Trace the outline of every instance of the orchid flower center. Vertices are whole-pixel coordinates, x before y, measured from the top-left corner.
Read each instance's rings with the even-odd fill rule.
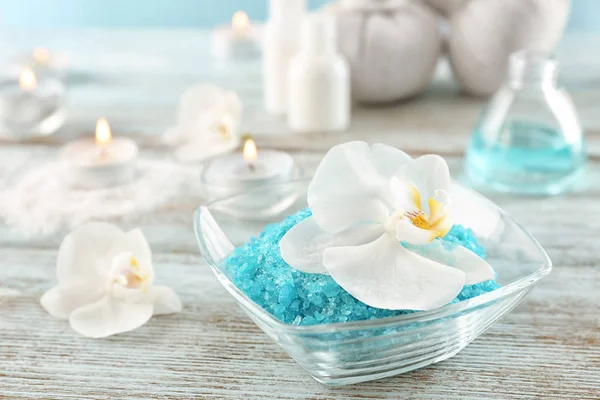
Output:
[[[415,210],[407,212],[404,215],[410,220],[412,224],[419,228],[424,229],[430,229],[430,226],[428,220],[428,216],[421,210]]]
[[[452,223],[446,212],[446,205],[450,203],[449,196],[445,191],[439,190],[435,191],[435,195],[427,200],[427,204],[429,209],[429,213],[425,212],[422,205],[420,192],[415,186],[409,185],[410,193],[409,191],[410,206],[408,209],[402,208],[396,209],[387,219],[384,223],[384,227],[386,231],[393,235],[398,235],[398,225],[400,221],[407,220],[415,227],[430,232],[428,241],[445,236],[452,227]],[[414,231],[411,235],[417,235],[418,231]]]
[[[217,126],[217,130],[222,140],[228,140],[232,137],[232,132],[235,121],[233,115],[229,113],[225,113],[220,120]]]
[[[421,210],[415,210],[407,211],[401,210],[397,210],[390,215],[384,223],[385,229],[390,233],[395,234],[396,230],[396,225],[399,221],[407,219],[415,226],[421,229],[427,230],[431,230],[427,214]]]
[[[128,289],[145,289],[147,285],[148,274],[144,272],[135,256],[127,252],[123,252],[118,254],[112,259],[110,277],[112,283]]]

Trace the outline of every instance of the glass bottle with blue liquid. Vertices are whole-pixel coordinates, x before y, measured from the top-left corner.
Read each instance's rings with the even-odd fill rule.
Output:
[[[513,54],[510,59],[507,82],[493,97],[483,112],[475,128],[466,158],[466,174],[475,186],[498,191],[531,195],[550,195],[557,194],[569,188],[583,172],[586,161],[585,145],[582,130],[574,107],[568,94],[557,86],[557,61],[550,55],[545,53],[521,51]]]

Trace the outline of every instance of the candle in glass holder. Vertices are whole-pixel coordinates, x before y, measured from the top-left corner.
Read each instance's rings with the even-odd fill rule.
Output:
[[[272,215],[289,207],[298,198],[298,192],[293,185],[285,185],[296,177],[299,171],[290,155],[282,151],[270,150],[257,151],[255,141],[249,137],[244,144],[243,151],[214,158],[205,164],[201,175],[201,179],[209,198],[225,197],[244,192],[249,192],[242,200],[234,195],[229,202],[223,202],[222,210],[229,213],[237,218],[255,220],[259,220]]]
[[[100,118],[96,125],[95,140],[91,138],[84,138],[69,143],[63,148],[61,156],[63,167],[64,179],[72,186],[80,188],[98,188],[122,184],[132,180],[135,175],[135,162],[139,149],[133,140],[126,138],[113,138],[108,123],[104,118]]]
[[[62,124],[66,116],[64,105],[65,92],[64,87],[59,80],[49,77],[39,80],[33,70],[26,68],[19,73],[18,78],[12,77],[0,78],[0,136],[6,139],[16,140],[53,134]]]
[[[213,55],[220,60],[246,60],[258,58],[260,54],[260,29],[251,22],[245,12],[238,11],[233,15],[231,25],[225,25],[217,27],[211,34],[211,43]]]
[[[251,137],[245,141],[242,153],[233,153],[214,158],[208,163],[204,172],[204,180],[207,184],[229,189],[234,192],[241,191],[266,184],[286,181],[292,178],[294,170],[293,158],[287,153],[274,150],[263,150],[258,153],[255,142]]]
[[[12,63],[20,69],[29,68],[39,75],[48,72],[56,74],[62,74],[65,70],[67,66],[67,57],[64,53],[52,51],[44,47],[36,47],[33,51],[19,56]]]

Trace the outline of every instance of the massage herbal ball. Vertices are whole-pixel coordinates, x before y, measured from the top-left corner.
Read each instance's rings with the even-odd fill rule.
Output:
[[[385,1],[363,0],[341,0],[326,10],[335,13],[337,19],[338,39],[340,50],[350,64],[351,74],[352,96],[356,101],[374,103],[389,102],[404,99],[421,93],[430,82],[434,73],[441,47],[441,39],[438,17],[431,8],[422,3],[406,0]]]

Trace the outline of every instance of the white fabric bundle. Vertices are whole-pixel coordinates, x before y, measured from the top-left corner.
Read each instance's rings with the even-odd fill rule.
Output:
[[[338,37],[341,52],[346,56],[351,68],[352,95],[357,100],[363,102],[386,102],[403,99],[420,93],[431,81],[441,47],[441,38],[438,18],[431,8],[419,1],[405,0],[342,0],[329,9],[337,15]]]
[[[569,11],[569,0],[471,0],[458,5],[457,9],[453,10],[450,19],[451,29],[448,45],[450,62],[456,79],[464,90],[474,95],[489,95],[496,91],[505,79],[510,54],[521,49],[552,52],[562,35]]]
[[[424,0],[425,2],[439,13],[445,17],[450,16],[453,12],[457,10],[464,4],[471,0]]]
[[[328,9],[336,14],[338,22],[338,36],[341,50],[348,60],[351,68],[353,98],[362,102],[387,102],[407,98],[422,92],[431,81],[441,49],[440,18],[447,18],[451,30],[447,37],[449,57],[454,74],[462,89],[474,95],[488,95],[497,90],[505,78],[510,53],[525,49],[551,52],[559,41],[568,15],[570,0],[339,0]]]

